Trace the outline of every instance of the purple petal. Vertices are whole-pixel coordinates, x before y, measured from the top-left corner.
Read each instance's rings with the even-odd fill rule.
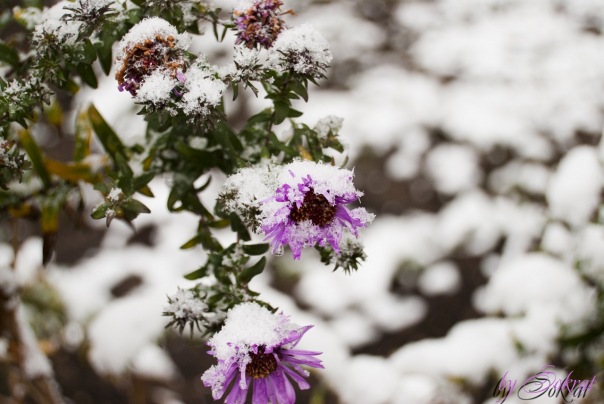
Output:
[[[298,386],[301,390],[306,390],[311,387],[309,383],[308,383],[304,377],[285,366],[283,366],[283,369],[286,374],[295,381],[297,382]]]
[[[295,392],[289,380],[284,374],[282,369],[278,368],[275,372],[268,376],[268,379],[272,382],[277,399],[279,403],[284,404],[293,404],[295,401]]]
[[[244,404],[246,399],[247,394],[249,389],[242,389],[240,386],[240,380],[241,376],[238,372],[238,375],[232,388],[225,400],[225,404]]]
[[[252,404],[265,404],[269,402],[267,390],[266,378],[261,378],[259,379],[255,379],[253,383],[253,387]]]

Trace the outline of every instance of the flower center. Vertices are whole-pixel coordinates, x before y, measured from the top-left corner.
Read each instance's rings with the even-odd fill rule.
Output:
[[[246,375],[255,379],[265,378],[276,370],[278,366],[277,362],[273,354],[265,354],[264,349],[260,347],[257,354],[250,352],[251,361],[247,364],[246,371]]]
[[[324,196],[320,194],[316,194],[312,188],[305,194],[302,205],[300,207],[294,206],[290,213],[290,218],[293,222],[298,223],[309,219],[314,225],[321,227],[325,227],[333,221],[336,211],[336,206],[332,206]]]
[[[182,57],[181,52],[176,46],[176,39],[171,35],[165,38],[157,34],[155,40],[147,39],[143,42],[136,44],[127,50],[126,54],[123,59],[123,63],[120,69],[115,76],[120,86],[128,91],[134,96],[145,76],[149,75],[157,68],[163,67],[171,71],[174,78],[178,70],[185,70],[185,63]]]

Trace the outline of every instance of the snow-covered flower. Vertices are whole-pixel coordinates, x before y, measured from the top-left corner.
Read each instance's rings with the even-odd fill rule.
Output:
[[[47,47],[50,43],[55,44],[75,45],[81,24],[79,21],[66,21],[63,19],[71,13],[63,7],[71,5],[69,1],[60,1],[52,7],[44,10],[40,16],[36,15],[37,13],[31,15],[34,19],[33,23],[37,22],[34,29],[33,36],[33,42],[38,47]]]
[[[321,78],[325,75],[325,70],[329,67],[333,58],[330,49],[329,44],[325,37],[310,24],[303,24],[301,26],[285,30],[280,34],[270,50],[269,59],[270,64],[278,71],[287,71],[292,70],[299,74],[308,75],[317,78]]]
[[[226,210],[238,213],[256,231],[261,230],[270,241],[273,253],[280,254],[285,245],[289,245],[296,260],[300,258],[302,248],[316,246],[331,246],[336,253],[340,254],[340,241],[345,231],[357,236],[357,230],[373,220],[374,215],[367,212],[364,208],[348,209],[346,205],[358,199],[363,193],[354,188],[352,171],[309,161],[297,161],[278,168],[271,166],[247,168],[232,176],[226,181],[221,194]]]
[[[291,13],[291,11],[279,12],[280,7],[284,4],[282,0],[244,0],[233,11],[237,32],[237,37],[236,44],[244,43],[246,47],[251,48],[259,46],[269,49],[280,33],[284,28],[284,23],[280,15],[287,13]]]
[[[168,72],[172,78],[179,78],[186,67],[183,54],[188,47],[191,39],[186,35],[179,34],[176,28],[163,19],[156,17],[152,17],[143,20],[130,29],[121,41],[115,62],[117,67],[116,79],[120,91],[127,90],[135,97],[141,84],[156,70],[161,69]]]
[[[223,94],[226,89],[226,85],[220,80],[213,77],[213,73],[200,63],[192,66],[184,75],[183,80],[184,83],[183,94],[179,101],[178,105],[181,107],[185,114],[205,117],[210,113],[212,109],[220,104]]]
[[[343,123],[343,118],[332,115],[328,115],[317,122],[314,128],[320,138],[327,138],[330,133],[333,135],[338,135]]]
[[[213,366],[202,375],[203,384],[212,389],[213,398],[217,400],[223,397],[228,390],[225,403],[244,403],[251,389],[253,403],[272,403],[289,404],[295,402],[295,393],[290,379],[294,380],[302,391],[310,387],[305,378],[309,373],[301,365],[317,368],[324,368],[317,356],[321,352],[294,349],[303,336],[312,326],[301,327],[290,321],[288,317],[282,314],[273,314],[267,309],[255,303],[242,303],[229,311],[223,328],[207,342],[211,348],[210,353],[218,360],[218,364]]]
[[[136,92],[135,100],[140,103],[149,104],[157,108],[164,107],[170,100],[172,94],[176,95],[180,94],[177,89],[177,87],[180,83],[177,77],[175,77],[171,71],[164,68],[158,68],[148,75],[140,85]],[[180,72],[177,72],[178,77],[182,77]]]
[[[168,303],[164,308],[163,315],[173,317],[168,326],[172,325],[176,326],[181,333],[188,324],[193,332],[194,325],[201,330],[201,325],[206,323],[207,317],[211,315],[205,302],[191,290],[184,290],[179,288],[177,292],[173,295],[168,297]]]

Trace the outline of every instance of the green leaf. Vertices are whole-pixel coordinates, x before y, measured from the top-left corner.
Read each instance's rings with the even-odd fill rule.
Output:
[[[124,202],[122,206],[125,211],[130,211],[128,212],[136,213],[136,215],[143,213],[149,213],[151,212],[149,208],[141,202],[135,199],[129,199]]]
[[[104,218],[109,207],[107,204],[104,203],[97,205],[93,210],[91,214],[91,218],[98,220]]]
[[[274,103],[274,123],[277,125],[283,122],[289,115],[290,106],[287,102],[281,101],[279,100]]]
[[[23,130],[19,132],[19,136],[21,145],[27,153],[32,163],[34,169],[42,181],[46,189],[50,188],[52,184],[51,178],[48,172],[44,163],[44,158],[41,150],[38,145],[35,141],[31,136],[28,130]]]
[[[262,257],[257,263],[248,268],[247,268],[240,273],[237,278],[240,283],[246,284],[250,282],[253,278],[263,272],[266,262],[266,257]]]
[[[0,61],[4,62],[13,66],[18,66],[20,62],[18,53],[13,49],[6,45],[2,43],[0,43]]]
[[[199,235],[197,235],[195,236],[182,245],[181,244],[180,249],[184,250],[192,248],[200,244],[201,242],[201,236]]]
[[[110,73],[113,61],[112,56],[112,52],[111,41],[106,41],[106,43],[101,43],[97,45],[97,53],[100,64],[104,73],[107,75]]]
[[[180,249],[189,249],[201,244],[204,249],[212,251],[218,251],[222,250],[222,246],[220,244],[212,235],[208,227],[201,227],[197,235],[192,238],[180,247]]]
[[[232,83],[233,96],[233,100],[234,102],[237,98],[239,93],[239,87],[238,83],[234,82],[235,83]]]
[[[78,73],[86,84],[93,88],[98,88],[98,83],[97,78],[90,64],[80,63],[75,67]]]
[[[104,119],[92,103],[87,111],[90,122],[101,143],[106,151],[123,172],[128,172],[131,176],[132,172],[127,163],[127,154],[123,144],[117,135]]]
[[[138,176],[133,179],[133,185],[134,191],[140,192],[147,196],[154,196],[152,194],[148,195],[150,191],[146,185],[155,177],[156,173],[154,172],[147,172]]]
[[[301,97],[304,101],[308,102],[308,95],[307,86],[303,83],[299,81],[295,81],[290,84],[293,92]]]
[[[244,241],[252,240],[248,230],[240,218],[236,213],[230,213],[229,217],[231,224],[231,229],[237,233],[239,238]]]
[[[207,272],[207,266],[205,265],[200,268],[184,276],[185,279],[190,280],[196,280],[206,276]]]
[[[248,255],[261,255],[266,253],[269,249],[269,244],[267,243],[260,243],[258,244],[253,244],[243,245],[242,248],[244,253]]]
[[[85,62],[89,65],[93,63],[96,59],[97,58],[97,54],[96,50],[94,46],[90,41],[91,40],[87,39],[85,40],[84,41],[84,45],[83,49],[84,49]]]

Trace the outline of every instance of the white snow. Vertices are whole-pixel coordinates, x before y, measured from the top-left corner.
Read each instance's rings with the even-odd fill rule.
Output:
[[[461,279],[458,268],[454,263],[445,261],[436,263],[430,266],[423,271],[418,281],[418,287],[423,294],[428,296],[456,294],[461,285]]]
[[[152,17],[144,19],[131,28],[125,36],[121,40],[118,47],[118,52],[115,61],[116,65],[121,65],[123,59],[127,51],[138,44],[144,43],[147,40],[154,40],[158,36],[166,39],[171,36],[176,40],[176,45],[181,49],[185,50],[189,47],[191,40],[188,34],[179,34],[175,27],[165,20],[158,17]]]
[[[151,379],[168,381],[172,379],[176,376],[177,372],[175,365],[165,351],[156,345],[153,344],[149,344],[140,351],[134,360],[133,365],[133,371],[137,374]]]
[[[114,187],[116,188],[112,188],[107,196],[107,198],[109,201],[114,203],[119,201],[124,195],[122,190],[120,188]]]
[[[269,56],[269,64],[278,71],[286,71],[292,68],[296,73],[303,74],[309,74],[313,76],[317,76],[317,72],[321,72],[321,69],[330,65],[333,57],[330,51],[329,44],[325,38],[313,25],[308,24],[304,24],[299,26],[282,31],[277,38],[270,49]]]
[[[602,168],[598,161],[598,156],[595,148],[587,146],[578,146],[569,151],[564,157],[549,182],[546,195],[550,208],[553,217],[561,219],[574,226],[584,225],[594,213],[599,204],[602,185]]]
[[[9,244],[0,243],[0,289],[4,295],[9,296],[16,290],[17,286],[15,275],[12,268],[10,267],[13,257],[13,253],[12,248]]]
[[[220,331],[212,336],[208,342],[212,349],[216,358],[223,361],[228,361],[238,355],[240,351],[250,351],[253,346],[261,346],[272,347],[279,346],[292,330],[299,328],[296,324],[285,320],[279,315],[273,314],[265,308],[255,303],[241,303],[229,311],[224,325]]]
[[[52,367],[50,361],[38,346],[38,342],[31,328],[27,323],[28,320],[24,308],[21,304],[17,311],[16,316],[18,331],[20,334],[21,344],[23,359],[23,369],[28,377],[32,379],[45,376],[51,376],[53,373]]]
[[[170,71],[160,68],[154,70],[151,74],[147,76],[137,91],[135,98],[136,101],[142,103],[148,102],[158,106],[165,104],[170,100],[170,96],[174,87],[178,84],[178,80],[172,76]]]
[[[479,167],[479,156],[472,148],[465,146],[444,143],[432,149],[426,158],[426,165],[429,176],[431,177],[437,190],[446,194],[453,194],[470,189],[476,186],[482,178],[482,173]]]
[[[190,114],[207,115],[209,107],[215,107],[221,102],[223,93],[226,89],[226,85],[222,81],[212,78],[209,72],[198,66],[193,66],[185,72],[185,85],[186,91],[180,100],[179,105],[186,114]]]

